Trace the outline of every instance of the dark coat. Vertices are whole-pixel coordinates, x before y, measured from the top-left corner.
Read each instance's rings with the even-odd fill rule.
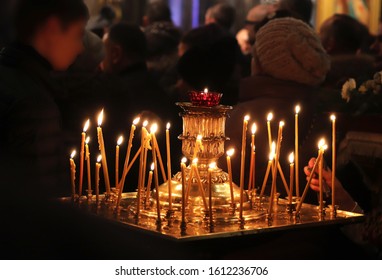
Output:
[[[281,148],[280,163],[284,172],[287,182],[289,182],[289,171],[288,156],[290,152],[294,152],[294,108],[298,103],[301,107],[301,111],[299,115],[299,143],[300,195],[307,182],[303,173],[303,168],[311,157],[317,156],[318,149],[317,144],[320,137],[325,137],[329,147],[330,145],[330,125],[329,117],[321,118],[317,99],[318,89],[293,82],[278,80],[270,77],[262,76],[256,76],[243,79],[240,86],[240,103],[236,106],[227,122],[227,136],[232,139],[226,143],[227,148],[231,146],[235,148],[236,152],[232,162],[235,182],[239,184],[240,166],[240,158],[242,127],[244,115],[249,114],[251,118],[248,125],[247,139],[246,164],[246,181],[245,188],[247,188],[250,157],[249,156],[249,149],[251,134],[251,126],[254,121],[257,125],[256,140],[256,185],[261,187],[263,180],[269,156],[269,150],[266,119],[269,112],[273,112],[273,119],[271,123],[272,129],[272,138],[276,143],[279,121],[285,121]],[[279,181],[278,186],[278,190],[284,197],[286,193],[284,187]],[[269,179],[267,184],[271,184],[271,179]]]

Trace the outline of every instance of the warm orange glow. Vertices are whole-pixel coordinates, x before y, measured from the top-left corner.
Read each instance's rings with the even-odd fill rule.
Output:
[[[273,118],[273,113],[271,112],[269,113],[268,113],[267,117],[267,121],[270,122]]]
[[[290,164],[294,163],[294,153],[293,152],[289,154],[289,158],[287,159],[289,159],[289,163],[292,163]]]
[[[123,141],[123,136],[122,135],[118,138],[117,143],[117,144],[119,147],[122,143]]]
[[[247,115],[244,117],[244,121],[249,121],[250,117],[251,116]]]
[[[295,108],[295,113],[298,114],[299,114],[300,110],[301,109],[299,105],[298,104]]]
[[[86,132],[89,127],[90,121],[89,119],[88,119],[85,124],[83,130],[83,132]]]
[[[333,123],[336,119],[336,117],[333,113],[330,117],[331,121],[333,121]]]
[[[234,148],[229,149],[226,153],[228,155],[226,156],[232,157],[234,153],[235,149],[234,151]]]
[[[102,158],[102,156],[100,155],[98,155],[97,160],[98,163],[101,162]]]
[[[184,156],[181,160],[181,162],[185,164],[187,162],[187,158],[185,157]]]
[[[146,120],[145,120],[142,125],[144,127],[146,127],[148,125],[148,121]]]
[[[280,127],[282,127],[286,124],[285,123],[284,121],[280,121],[279,124]]]
[[[88,136],[85,141],[85,142],[87,145],[90,141],[90,137]]]
[[[137,125],[139,123],[140,119],[140,117],[138,117],[133,120],[133,125]]]
[[[150,169],[152,170],[150,171],[153,171],[155,167],[154,163],[155,162],[151,163]]]
[[[217,165],[216,166],[216,162],[212,162],[209,164],[209,168],[211,169],[215,169]]]
[[[205,88],[204,91],[204,93],[208,93],[208,88]]]
[[[256,123],[253,123],[251,129],[252,134],[255,134],[257,130],[257,126]]]
[[[150,129],[150,133],[155,134],[156,133],[158,129],[158,125],[155,123],[151,125]]]
[[[103,121],[103,118],[104,110],[103,108],[98,117],[98,126],[101,126]]]
[[[169,130],[171,126],[172,125],[168,122],[166,125],[166,129]]]
[[[76,154],[76,150],[73,150],[70,156],[71,160],[72,159],[74,158]]]

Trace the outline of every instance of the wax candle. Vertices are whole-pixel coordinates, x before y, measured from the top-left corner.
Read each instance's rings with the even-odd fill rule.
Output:
[[[232,177],[232,172],[231,157],[232,157],[234,153],[234,149],[232,148],[227,151],[227,165],[228,171],[229,183],[230,187],[231,201],[232,205],[234,205],[234,195]]]
[[[130,156],[132,147],[132,143],[134,136],[136,128],[136,126],[139,122],[140,120],[139,116],[138,118],[135,118],[132,124],[131,128],[128,142],[126,155],[124,163],[124,168],[121,180],[120,179],[120,184],[119,188],[123,188],[123,187],[127,173],[127,169],[129,164]]]
[[[298,215],[300,211],[304,200],[307,194],[309,187],[314,176],[318,166],[323,156],[323,153],[324,151],[327,147],[324,139],[321,139],[319,142],[319,148],[318,155],[311,171],[310,176],[309,176],[302,195],[300,200],[296,208],[296,215]]]
[[[272,141],[271,124],[271,122],[273,118],[273,114],[271,111],[269,114],[268,112],[267,119],[267,127],[268,135],[269,149],[271,149]]]
[[[276,185],[278,168],[277,167],[279,163],[280,151],[281,148],[282,134],[284,123],[285,122],[281,121],[279,123],[278,137],[277,135],[276,151],[274,160],[274,164],[275,168],[273,168],[272,181],[272,185],[270,199],[268,213],[271,214],[273,213],[274,195],[275,197],[276,189]]]
[[[266,171],[263,182],[260,194],[260,198],[263,196],[265,189],[269,176],[270,171],[272,167],[275,155],[275,153],[276,145],[274,141],[271,145],[271,151],[270,151],[268,164],[266,170]]]
[[[146,148],[148,139],[148,132],[146,128],[147,124],[148,126],[148,122],[149,121],[145,120],[142,125],[141,138],[141,148],[140,146],[141,151],[140,155],[139,174],[138,178],[137,195],[137,199],[136,203],[137,207],[136,212],[136,216],[137,220],[139,218],[141,202],[141,189],[143,188],[142,183],[143,183],[142,178],[144,174],[143,173],[143,168],[144,162],[143,164],[144,158],[144,152]]]
[[[106,192],[109,196],[111,191],[110,187],[110,184],[108,168],[106,155],[104,141],[102,129],[101,127],[103,119],[104,109],[103,111],[103,108],[98,117],[98,122],[97,133],[99,145],[99,149],[101,153],[102,157],[102,165],[105,183],[106,188]]]
[[[243,122],[242,139],[241,159],[240,180],[240,212],[239,216],[241,221],[243,218],[243,208],[244,190],[244,181],[245,163],[245,159],[246,139],[246,135],[248,123],[250,117],[247,114],[244,118]]]
[[[75,185],[75,180],[76,166],[74,160],[74,156],[76,155],[76,151],[74,150],[73,150],[70,157],[70,168],[71,180],[72,194],[72,198],[74,199],[76,194]]]
[[[84,160],[84,148],[85,144],[86,132],[89,126],[90,120],[88,119],[85,124],[83,128],[83,132],[81,134],[81,138],[80,157],[80,168],[79,187],[79,196],[80,198],[82,194],[83,178]]]
[[[210,226],[214,225],[213,224],[213,219],[212,202],[212,173],[216,168],[216,163],[214,162],[209,164],[208,173],[208,181],[209,199],[209,210]]]
[[[90,158],[89,145],[90,137],[87,137],[85,141],[85,159],[87,163],[87,172],[88,190],[88,196],[90,196],[92,191],[91,187],[91,167]]]
[[[331,180],[332,188],[332,211],[335,212],[335,194],[336,188],[335,184],[336,170],[336,117],[333,113],[330,118],[332,122],[332,182]]]
[[[154,167],[154,162],[153,162],[150,167],[149,175],[147,184],[146,189],[146,205],[150,204],[149,203],[150,194],[152,182],[153,173],[155,166]]]
[[[289,186],[290,184],[289,191],[289,204],[292,204],[293,185],[294,177],[294,154],[293,152],[289,154],[290,171],[290,175]]]
[[[251,151],[250,168],[248,184],[248,190],[250,191],[254,189],[255,183],[255,135],[257,128],[256,123],[253,123],[251,129],[251,134],[252,132],[251,139]]]
[[[154,148],[152,148],[152,155],[154,163],[154,181],[156,193],[157,219],[157,223],[160,224],[161,222],[160,210],[159,191],[159,184],[158,175],[157,160],[156,149]],[[151,126],[150,130],[150,134],[151,134],[153,139],[155,139],[155,134],[158,128],[156,124],[155,123]]]
[[[156,153],[159,164],[161,170],[163,181],[166,182],[167,180],[166,172],[165,171],[163,162],[159,147],[156,136],[155,137],[155,133],[153,136],[152,134],[153,142],[153,148],[157,149],[156,150]],[[156,126],[158,125],[156,124],[155,124]]]
[[[120,145],[122,144],[123,140],[123,136],[120,136],[117,141],[116,149],[115,164],[115,187],[118,188],[119,186],[119,161]]]
[[[203,186],[199,172],[197,164],[198,162],[198,158],[194,158],[192,162],[192,166],[191,166],[196,178],[200,194],[202,198],[204,205],[206,213],[208,210],[208,206],[207,204],[205,192]]]
[[[325,140],[323,139],[321,139],[318,145],[321,152],[321,156],[318,167],[319,171],[318,170],[319,180],[319,213],[322,214],[324,205],[323,204],[323,168],[323,155],[326,148]]]
[[[97,158],[97,161],[95,165],[95,182],[96,200],[97,205],[99,202],[99,177],[101,165],[102,156],[100,154]]]
[[[295,108],[295,174],[296,196],[298,197],[300,196],[299,183],[299,131],[298,124],[299,124],[298,120],[300,109],[301,109],[299,105],[298,104]]]
[[[170,127],[170,123],[167,123],[166,128],[166,142],[167,160],[167,169],[168,187],[169,205],[169,210],[173,209],[172,208],[172,184],[171,165],[171,159],[170,140],[170,135],[169,131]]]
[[[185,224],[185,208],[186,204],[185,199],[185,190],[186,186],[185,177],[185,172],[187,159],[184,156],[181,161],[181,167],[182,191],[182,210],[181,221],[184,226]]]

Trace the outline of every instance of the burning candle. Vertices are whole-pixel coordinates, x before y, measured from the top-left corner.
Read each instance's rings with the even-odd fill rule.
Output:
[[[73,150],[70,156],[70,168],[71,180],[72,194],[72,198],[74,199],[76,194],[75,187],[75,180],[76,166],[74,160],[74,156],[76,155],[76,151],[74,150]]]
[[[154,163],[154,180],[156,193],[156,197],[157,215],[157,223],[160,224],[161,222],[160,210],[159,191],[158,171],[157,164],[157,160],[156,149],[154,148],[152,148],[152,155]],[[155,139],[155,134],[157,130],[158,126],[154,123],[151,127],[150,130],[150,134],[151,134],[153,139]]]
[[[185,223],[185,187],[186,187],[185,180],[185,172],[187,159],[184,156],[181,161],[181,170],[182,188],[182,210],[181,221],[184,226]]]
[[[102,159],[102,165],[104,176],[105,184],[106,188],[106,192],[109,196],[111,191],[110,187],[110,183],[108,169],[106,155],[104,141],[103,134],[101,126],[102,125],[104,109],[103,111],[103,108],[98,117],[98,122],[97,133],[99,145],[99,149],[101,153]]]
[[[245,159],[246,139],[246,134],[247,130],[248,122],[250,118],[247,114],[244,118],[243,122],[242,139],[241,161],[241,167],[240,172],[241,170],[240,177],[240,220],[244,219],[243,218],[243,212],[244,186],[244,181],[245,163]]]
[[[294,176],[294,154],[293,152],[289,154],[290,171],[290,178],[289,199],[289,203],[291,206],[292,202],[293,186]]]
[[[153,173],[155,166],[154,167],[154,162],[153,162],[150,167],[149,175],[146,189],[146,205],[148,205],[149,201],[150,194],[152,182]]]
[[[83,132],[81,134],[81,138],[80,157],[80,169],[79,188],[79,196],[80,198],[82,194],[83,178],[84,160],[84,148],[85,144],[86,132],[89,126],[90,120],[88,119],[85,124],[83,128]]]
[[[202,135],[198,135],[196,139],[193,158],[194,160],[197,156],[197,152],[198,153],[202,146],[202,137],[203,139]]]
[[[267,127],[268,135],[269,149],[271,149],[272,143],[271,125],[271,122],[273,118],[273,114],[271,111],[269,114],[268,112],[267,119]]]
[[[321,139],[319,142],[318,146],[321,154],[321,158],[320,158],[318,167],[319,171],[318,173],[319,177],[319,213],[322,214],[323,212],[323,173],[322,175],[323,169],[323,156],[324,152],[327,147],[327,146],[324,139]]]
[[[155,133],[152,136],[153,148],[157,149],[156,150],[156,153],[159,164],[161,170],[163,181],[166,182],[167,180],[166,174],[160,151],[158,143],[156,138]],[[156,126],[157,127],[157,124],[155,124]],[[155,129],[157,130],[157,128]]]
[[[311,171],[310,176],[309,176],[302,195],[300,200],[296,208],[296,214],[299,214],[300,211],[304,200],[307,194],[309,187],[314,176],[317,168],[320,163],[321,159],[322,159],[324,150],[328,147],[327,146],[324,139],[321,139],[318,144],[319,148],[318,155]]]
[[[228,172],[230,188],[231,200],[232,205],[234,205],[234,195],[232,179],[232,172],[231,157],[232,157],[234,153],[234,149],[232,148],[227,151],[227,162]]]
[[[266,171],[263,182],[260,194],[260,197],[262,197],[264,193],[265,189],[269,176],[270,171],[272,167],[274,158],[275,156],[275,152],[276,146],[275,142],[272,142],[271,146],[271,150],[269,155],[269,159]]]
[[[280,151],[281,147],[282,135],[283,127],[285,123],[282,121],[279,122],[279,127],[277,139],[276,150],[274,161],[274,164],[275,168],[273,168],[272,180],[272,185],[270,199],[269,207],[268,212],[271,215],[273,211],[273,209],[274,198],[276,191],[276,185],[278,168],[277,167],[279,163]]]
[[[119,186],[119,159],[120,145],[122,144],[123,140],[123,136],[120,136],[117,141],[116,149],[115,166],[115,185],[117,189]]]
[[[131,127],[130,134],[128,142],[127,150],[124,164],[124,168],[121,180],[120,179],[120,184],[119,188],[123,188],[123,187],[127,173],[127,169],[129,164],[130,157],[132,146],[132,142],[134,137],[135,129],[136,131],[136,126],[139,122],[140,120],[139,116],[138,118],[134,119],[133,123]]]
[[[250,169],[248,185],[248,190],[253,190],[255,186],[255,135],[257,128],[256,123],[253,123],[251,129],[252,134],[251,137],[251,152]]]
[[[141,148],[140,146],[141,151],[140,156],[139,173],[137,191],[137,203],[136,201],[137,209],[136,216],[137,220],[139,218],[141,201],[141,190],[143,187],[143,176],[144,176],[143,172],[143,168],[144,162],[143,164],[145,151],[147,144],[148,136],[148,132],[146,128],[147,124],[148,126],[148,122],[149,121],[145,120],[142,125],[141,138]],[[152,148],[153,152],[156,149]],[[155,165],[156,161],[154,161]]]
[[[169,210],[173,209],[172,208],[172,184],[171,165],[171,160],[170,141],[170,135],[169,131],[170,127],[170,123],[167,123],[166,128],[166,142],[167,160],[167,170],[168,186],[169,204]]]
[[[295,108],[295,176],[296,192],[296,196],[298,197],[300,196],[299,183],[299,137],[298,118],[300,110],[300,106],[298,104]]]
[[[99,177],[101,165],[102,156],[100,155],[97,157],[97,161],[95,165],[95,182],[96,198],[96,202],[98,205],[99,201]]]
[[[335,187],[336,167],[336,117],[333,113],[330,118],[332,122],[332,183],[331,181],[332,187],[332,211],[335,212]]]
[[[215,168],[216,168],[216,164],[217,163],[213,162],[209,164],[208,173],[208,180],[209,198],[209,210],[210,226],[214,225],[213,224],[213,219],[212,202],[212,173]]]
[[[88,196],[90,196],[92,191],[91,186],[91,173],[90,160],[89,143],[90,139],[88,136],[85,141],[85,159],[87,163],[87,171],[88,189]]]

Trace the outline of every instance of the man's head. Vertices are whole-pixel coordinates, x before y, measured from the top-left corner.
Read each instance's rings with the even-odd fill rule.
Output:
[[[16,39],[31,46],[51,63],[52,67],[56,70],[66,70],[73,62],[83,49],[83,45],[82,41],[85,27],[88,17],[88,9],[82,0],[19,0],[16,10],[15,17],[15,25]]]
[[[235,20],[235,17],[236,13],[234,7],[230,6],[229,4],[221,3],[213,6],[207,10],[205,17],[205,24],[215,23],[228,30],[231,28]]]
[[[172,22],[171,15],[171,11],[167,4],[165,2],[161,1],[154,1],[150,3],[149,3],[147,7],[146,12],[143,18],[143,26],[147,26],[156,22]]]
[[[330,18],[325,21],[322,25],[319,32],[320,38],[324,47],[329,54],[355,54],[360,48],[362,43],[363,37],[364,29],[361,23],[349,16],[341,14],[336,14]]]
[[[112,26],[109,32],[104,36],[105,52],[105,57],[102,64],[105,72],[112,73],[117,73],[134,64],[144,62],[146,58],[147,49],[147,45],[145,36],[138,26],[125,23],[119,23]]]

